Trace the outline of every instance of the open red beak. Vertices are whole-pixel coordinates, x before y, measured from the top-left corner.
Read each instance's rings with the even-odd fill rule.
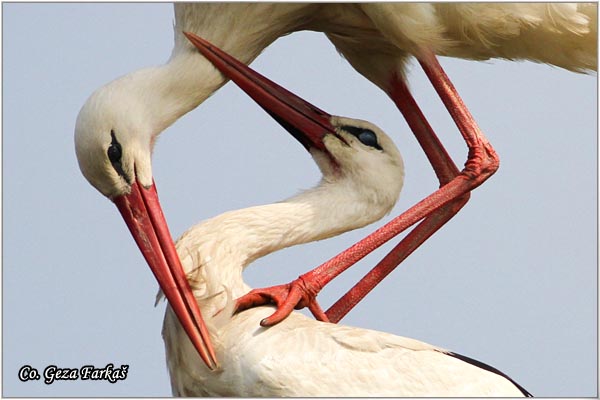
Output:
[[[158,199],[154,183],[147,189],[135,181],[129,194],[119,196],[113,199],[131,232],[137,244],[155,276],[161,288],[191,341],[210,370],[215,369],[217,365],[216,358],[208,332],[178,256]]]
[[[192,33],[184,32],[186,36],[208,60],[228,78],[232,80],[300,142],[306,149],[315,148],[329,154],[323,142],[324,137],[328,134],[334,135],[342,140],[331,123],[331,115],[323,111],[268,79],[237,60],[205,40]]]

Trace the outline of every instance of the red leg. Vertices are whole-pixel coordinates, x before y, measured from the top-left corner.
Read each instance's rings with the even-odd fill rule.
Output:
[[[435,213],[432,219],[424,221],[384,259],[368,277],[372,278],[383,277],[456,213],[468,199],[468,193],[486,180],[497,170],[499,163],[498,157],[479,129],[432,52],[426,52],[421,58],[420,63],[451,115],[469,148],[468,158],[464,169],[459,173],[421,113],[412,99],[404,101],[399,94],[409,93],[403,83],[392,85],[392,97],[400,109],[405,115],[434,168],[443,186],[439,189],[373,233],[330,260],[287,285],[255,290],[237,301],[237,310],[242,310],[254,305],[268,303],[270,297],[278,304],[278,310],[271,316],[261,321],[261,325],[266,326],[280,322],[295,308],[308,306],[312,310],[316,308],[316,295],[326,284],[372,251],[414,224]],[[287,287],[288,295],[277,298],[271,295]],[[364,291],[378,282],[360,284],[358,291]],[[352,301],[338,308],[348,310],[353,306]],[[335,307],[336,318],[341,314]],[[261,303],[257,302],[258,297],[262,299]]]
[[[440,187],[454,179],[460,172],[447,152],[420,109],[407,86],[405,81],[393,75],[390,85],[389,95],[403,115],[406,121],[425,153],[429,161],[433,168],[440,183]]]
[[[469,195],[467,194],[437,210],[420,223],[370,271],[356,284],[345,294],[330,307],[325,313],[329,322],[337,323],[408,256],[455,215],[468,201]]]

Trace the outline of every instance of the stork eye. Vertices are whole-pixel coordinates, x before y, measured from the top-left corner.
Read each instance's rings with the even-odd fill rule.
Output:
[[[380,147],[377,141],[377,137],[375,133],[371,130],[365,129],[357,135],[357,138],[364,144],[371,147],[380,148]]]
[[[379,144],[377,139],[377,135],[373,131],[369,129],[352,126],[342,126],[341,128],[354,136],[362,143],[367,146],[372,147],[379,150],[383,150]]]
[[[108,149],[107,151],[107,155],[112,164],[120,163],[122,154],[122,151],[120,146],[117,142],[116,144],[111,144]]]
[[[128,182],[131,182],[128,175],[124,171],[122,165],[122,148],[119,142],[117,141],[115,133],[111,129],[111,136],[112,140],[107,150],[107,156],[116,172]]]
[[[120,144],[116,139],[116,135],[115,137],[114,131],[111,130],[111,136],[112,140],[110,145],[107,150],[107,155],[112,164],[120,164],[122,155],[122,149]]]

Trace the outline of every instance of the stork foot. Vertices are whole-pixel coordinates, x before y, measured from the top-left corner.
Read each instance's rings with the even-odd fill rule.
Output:
[[[270,316],[261,320],[260,325],[264,327],[272,326],[284,320],[295,309],[308,308],[318,321],[330,322],[317,301],[316,297],[320,288],[318,288],[309,281],[299,277],[299,278],[287,284],[252,290],[245,295],[237,299],[235,313],[254,307],[269,304],[276,304],[277,310]]]

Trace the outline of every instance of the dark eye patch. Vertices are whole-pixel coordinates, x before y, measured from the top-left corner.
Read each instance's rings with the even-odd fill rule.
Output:
[[[122,167],[122,149],[121,144],[117,141],[116,136],[113,130],[111,130],[111,143],[107,150],[107,156],[113,167],[119,175],[123,177],[127,182],[131,183],[130,179],[124,171]]]
[[[112,132],[111,130],[111,136],[112,140],[110,145],[108,149],[107,150],[107,155],[110,161],[113,165],[118,163],[119,165],[121,162],[122,152],[122,148],[120,144],[116,139],[116,137],[113,130]]]
[[[342,126],[341,128],[356,137],[359,141],[365,145],[383,151],[382,147],[378,144],[377,135],[373,131],[369,129],[352,126]]]

